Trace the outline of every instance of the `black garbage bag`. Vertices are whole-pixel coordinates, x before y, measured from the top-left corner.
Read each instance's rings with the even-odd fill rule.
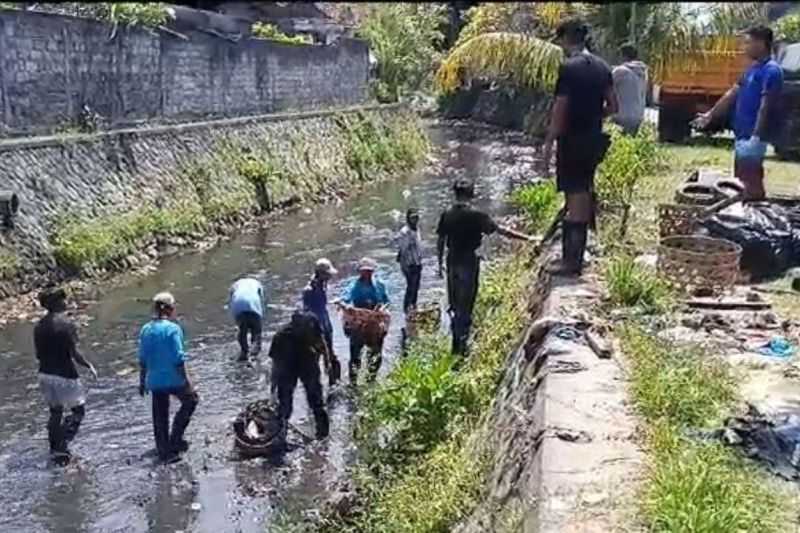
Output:
[[[741,268],[750,273],[754,281],[778,275],[787,269],[800,263],[800,229],[792,226],[789,210],[781,206],[766,202],[736,203],[702,222],[701,225],[710,236],[724,239],[737,243],[742,247]]]
[[[752,407],[745,416],[728,418],[725,423],[725,427],[699,436],[718,440],[725,444],[738,447],[749,457],[760,462],[774,474],[791,481],[800,480],[800,416],[793,414],[772,418],[759,413]]]

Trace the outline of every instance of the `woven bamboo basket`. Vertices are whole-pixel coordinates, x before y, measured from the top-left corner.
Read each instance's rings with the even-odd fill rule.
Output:
[[[406,332],[409,337],[415,337],[421,333],[433,333],[439,328],[441,321],[441,309],[438,303],[433,303],[410,311],[407,316],[406,323]]]
[[[247,405],[245,409],[236,419],[233,424],[235,445],[240,454],[246,458],[268,456],[280,451],[284,443],[285,437],[282,432],[282,428],[279,416],[266,400],[258,400]]]
[[[351,307],[340,307],[342,314],[343,325],[345,332],[358,335],[370,348],[376,348],[380,345],[388,330],[391,318],[390,314],[384,311],[376,311]]]
[[[671,204],[660,204],[658,207],[659,229],[659,234],[662,239],[673,236],[686,235],[691,235],[694,231],[700,217],[704,212],[707,206],[697,205]]]
[[[715,292],[721,292],[733,286],[739,278],[742,247],[728,240],[697,236],[684,235],[668,237],[661,240],[658,249],[658,271],[673,284],[683,289],[708,288]]]

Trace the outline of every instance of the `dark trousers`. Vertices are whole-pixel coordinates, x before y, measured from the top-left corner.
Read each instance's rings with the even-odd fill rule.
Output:
[[[248,343],[248,333],[253,346],[252,355],[259,355],[261,347],[262,323],[262,318],[257,313],[246,311],[237,315],[236,320],[239,328],[238,339],[241,349],[242,358],[250,354]]]
[[[199,402],[198,396],[189,386],[179,388],[162,390],[152,392],[152,408],[154,435],[159,457],[163,458],[178,450],[183,440],[184,433]],[[172,422],[172,430],[169,429],[170,413],[170,396],[174,396],[179,400],[181,405]]]
[[[420,288],[422,265],[412,265],[402,269],[407,283],[404,301],[404,311],[408,312],[411,307],[416,307],[417,303],[419,288]]]
[[[472,315],[478,291],[480,267],[480,259],[475,255],[455,258],[448,258],[447,267],[447,279],[449,306],[449,311],[451,318],[452,344],[452,353],[457,354],[465,354],[472,324]]]
[[[306,360],[278,360],[274,361],[272,377],[272,385],[277,388],[278,404],[278,413],[282,420],[286,422],[290,419],[293,409],[294,392],[298,381],[301,382],[305,391],[308,404],[313,414],[318,438],[323,438],[327,436],[329,431],[329,421],[327,413],[324,407],[323,392],[321,382],[321,374],[318,361],[311,359]]]
[[[361,354],[366,344],[357,333],[350,334],[350,350],[349,373],[350,380],[353,385],[356,381],[358,372],[361,366]],[[383,339],[380,344],[374,347],[368,347],[368,367],[371,381],[375,380],[378,371],[382,363],[382,351]]]
[[[64,406],[50,406],[50,414],[47,426],[49,443],[51,452],[60,453],[66,453],[68,444],[72,441],[77,434],[81,423],[85,415],[85,409],[83,405],[72,407],[70,414],[65,417],[63,416]]]

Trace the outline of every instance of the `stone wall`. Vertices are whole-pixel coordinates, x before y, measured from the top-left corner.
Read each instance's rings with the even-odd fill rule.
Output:
[[[235,43],[203,32],[188,32],[185,40],[169,33],[119,28],[113,36],[110,24],[93,20],[14,10],[0,10],[0,133],[13,134],[45,130],[61,124],[77,123],[85,105],[115,126],[124,126],[136,121],[159,119],[174,120],[227,117],[363,103],[367,99],[368,51],[365,42],[344,38],[332,46],[289,45],[258,39],[244,39]]]
[[[21,203],[14,230],[0,229],[0,297],[23,292],[54,279],[62,279],[76,273],[65,271],[53,238],[66,228],[88,224],[85,230],[69,232],[70,238],[86,240],[87,249],[98,244],[90,240],[114,238],[103,231],[103,225],[118,224],[119,229],[135,231],[118,222],[129,219],[131,227],[144,221],[131,219],[132,214],[157,211],[162,223],[176,225],[175,233],[198,238],[221,223],[241,221],[263,210],[290,201],[323,200],[340,191],[350,190],[387,169],[372,161],[369,168],[355,159],[353,134],[390,146],[404,144],[392,138],[392,132],[421,131],[414,115],[401,105],[350,108],[341,110],[258,116],[140,129],[118,130],[94,134],[30,138],[0,141],[0,190],[16,191]],[[247,161],[255,161],[257,167],[269,172],[265,183],[269,206],[265,206],[252,179],[248,178]],[[113,270],[132,266],[123,262],[111,265],[97,261],[87,261],[93,268]],[[141,243],[142,250],[159,244],[148,238]]]

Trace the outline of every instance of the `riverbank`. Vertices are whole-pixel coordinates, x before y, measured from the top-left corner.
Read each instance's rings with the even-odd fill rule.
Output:
[[[252,222],[266,223],[286,209],[339,200],[365,185],[417,167],[429,153],[429,141],[418,117],[402,105],[357,107],[323,112],[272,115],[143,129],[0,142],[0,188],[16,191],[22,204],[14,229],[0,234],[0,297],[16,296],[16,302],[7,300],[0,321],[25,315],[24,309],[34,305],[31,291],[48,283],[72,280],[77,292],[88,285],[79,280],[101,280],[122,272],[148,272],[162,258],[191,247],[207,248]]]

